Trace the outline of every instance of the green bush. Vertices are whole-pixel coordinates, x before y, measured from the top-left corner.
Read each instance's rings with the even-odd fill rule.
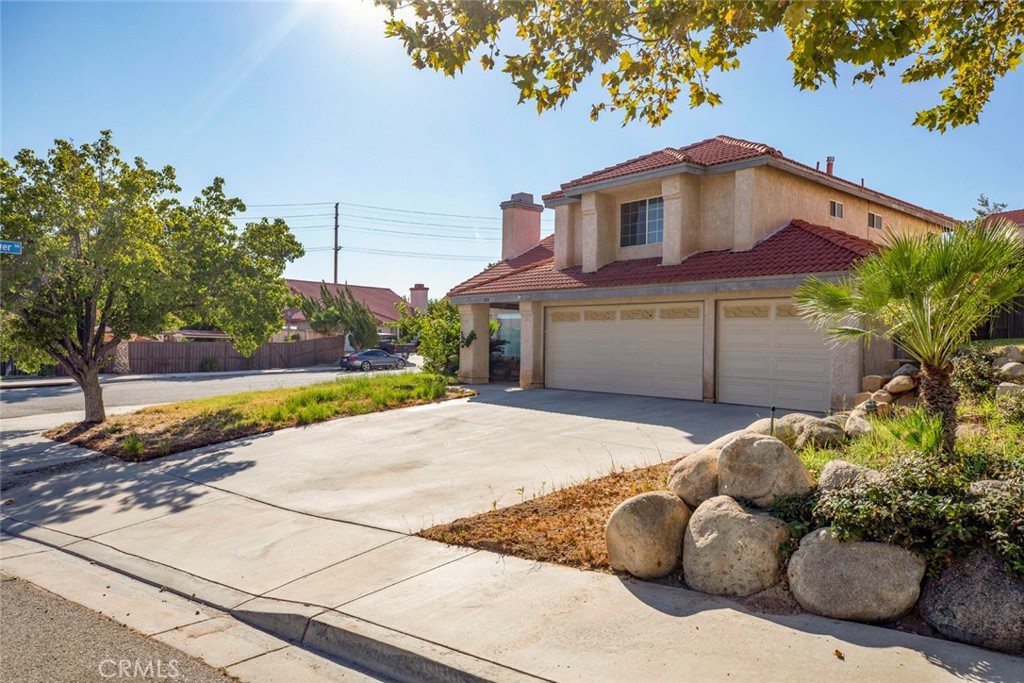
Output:
[[[1024,424],[1024,392],[1019,392],[1000,396],[996,401],[997,410],[1000,416],[1007,424],[1016,425]]]
[[[883,468],[884,480],[875,483],[859,481],[849,487],[822,493],[814,510],[814,521],[819,526],[831,526],[839,540],[865,540],[895,544],[919,554],[927,561],[929,574],[934,575],[950,560],[980,546],[1002,558],[1009,572],[1024,576],[1024,489],[1021,471],[1012,464],[997,457],[974,454],[970,459],[951,460],[937,455],[908,451]],[[1008,490],[978,497],[969,492],[970,483],[1000,475]]]
[[[137,433],[133,432],[126,436],[122,442],[122,451],[126,456],[137,457],[143,455],[145,448],[145,444],[142,438]]]
[[[199,370],[201,372],[217,372],[220,368],[219,360],[216,358],[205,358],[200,361]]]
[[[975,397],[985,397],[992,396],[998,383],[998,371],[993,365],[995,354],[977,345],[971,345],[957,352],[953,359],[953,369],[951,383],[962,396]]]

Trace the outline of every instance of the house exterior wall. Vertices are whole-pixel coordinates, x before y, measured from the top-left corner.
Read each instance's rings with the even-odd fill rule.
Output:
[[[702,176],[683,174],[583,194],[579,203],[556,206],[555,227],[555,265],[560,269],[582,264],[584,272],[593,272],[614,261],[660,257],[664,264],[676,264],[697,251],[748,250],[796,218],[883,244],[885,231],[868,227],[868,212],[882,216],[884,226],[900,232],[940,232],[941,226],[913,215],[766,165]],[[660,196],[665,200],[664,237],[661,243],[627,247],[619,247],[619,207],[623,203]],[[843,203],[843,218],[833,218],[828,213],[831,200]]]
[[[768,166],[758,167],[753,201],[756,239],[762,239],[796,218],[844,232],[878,243],[884,243],[884,230],[868,228],[868,211],[883,216],[883,225],[899,232],[938,232],[942,229],[936,224],[848,193],[836,190]],[[829,200],[840,201],[844,207],[844,216],[841,220],[829,216]]]

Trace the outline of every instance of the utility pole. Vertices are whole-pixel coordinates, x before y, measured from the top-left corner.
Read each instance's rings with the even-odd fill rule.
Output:
[[[335,203],[334,206],[334,278],[333,280],[334,284],[338,284],[338,256],[340,248],[338,243],[339,241],[339,203]]]

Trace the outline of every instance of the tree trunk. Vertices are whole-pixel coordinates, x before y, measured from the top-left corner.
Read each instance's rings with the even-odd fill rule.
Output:
[[[951,367],[937,368],[926,364],[922,364],[920,379],[920,393],[922,402],[928,411],[936,414],[940,417],[943,430],[943,452],[948,455],[953,455],[955,448],[958,419],[957,414],[958,393],[951,383]]]
[[[105,411],[102,390],[99,379],[99,366],[88,368],[78,382],[84,393],[85,409],[85,417],[84,422],[91,423],[102,423],[105,419]]]
[[[124,375],[131,374],[129,347],[129,342],[122,340],[115,346],[113,373],[120,375]]]

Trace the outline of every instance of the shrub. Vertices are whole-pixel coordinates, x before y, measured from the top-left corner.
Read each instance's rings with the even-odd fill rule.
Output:
[[[849,487],[822,493],[814,511],[815,522],[821,526],[830,525],[839,540],[861,540],[891,543],[920,554],[926,561],[930,575],[934,575],[951,559],[981,545],[1003,559],[1009,572],[1024,576],[1024,488],[1021,482],[1021,472],[1010,463],[997,458],[974,455],[970,459],[952,460],[937,453],[929,454],[911,451],[900,456],[883,469],[884,479],[880,482],[859,481]],[[1007,491],[978,497],[968,491],[971,482],[990,477],[994,473],[1006,473]]]
[[[951,382],[954,387],[962,396],[985,397],[993,395],[998,382],[998,369],[993,366],[996,355],[978,345],[971,345],[957,352],[953,359],[953,369]]]
[[[121,444],[123,453],[127,456],[134,457],[140,457],[144,452],[145,448],[145,444],[142,438],[137,433],[133,432],[125,437]]]
[[[1001,418],[1008,424],[1024,424],[1024,392],[1019,392],[1001,396],[997,399],[996,404],[997,410]]]
[[[220,369],[219,360],[216,358],[205,358],[200,361],[199,370],[201,372],[216,372]]]

